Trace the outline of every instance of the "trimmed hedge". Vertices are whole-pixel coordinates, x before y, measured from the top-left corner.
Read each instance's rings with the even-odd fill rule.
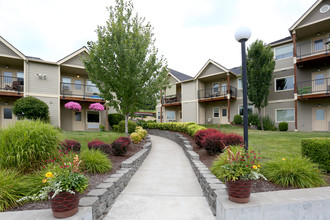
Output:
[[[207,153],[211,155],[215,155],[223,152],[223,150],[226,146],[230,146],[239,145],[244,144],[243,137],[237,134],[231,133],[228,134],[220,132],[217,132],[206,135],[201,142],[203,148],[207,151]]]
[[[136,123],[132,121],[129,120],[128,123],[128,133],[133,133],[135,131],[136,127]],[[118,127],[118,132],[124,133],[125,131],[125,120],[123,120],[119,122]]]
[[[88,142],[88,149],[90,150],[94,149],[95,150],[99,150],[107,154],[109,154],[111,149],[110,146],[110,145],[98,140],[93,140],[90,142]]]
[[[111,145],[111,150],[113,154],[117,156],[121,156],[126,154],[128,149],[131,142],[131,140],[127,137],[118,137]]]
[[[205,136],[210,135],[208,134],[217,133],[218,131],[218,130],[210,128],[209,129],[203,130],[201,130],[197,132],[196,133],[194,136],[195,142],[198,146],[202,148],[202,142]]]
[[[125,120],[125,118],[122,114],[118,113],[112,113],[114,114],[109,114],[108,117],[109,124],[112,128],[114,125],[118,125],[120,121]]]
[[[179,122],[160,123],[155,123],[151,122],[153,123],[148,123],[146,124],[146,128],[150,129],[169,130],[178,132],[182,132],[187,134],[191,136],[194,136],[196,133],[197,132],[201,130],[205,130],[206,128],[197,124],[194,122],[179,123]]]
[[[287,131],[288,129],[288,123],[286,122],[280,122],[279,125],[279,131]]]
[[[66,140],[68,139],[64,140],[64,141],[60,143],[60,148],[61,146],[62,150],[70,151],[79,152],[81,148],[81,144],[77,141],[73,140]]]
[[[235,115],[233,120],[234,124],[235,124],[239,125],[243,123],[243,119],[241,115]]]
[[[301,143],[302,149],[302,155],[305,156],[309,157],[313,162],[319,164],[320,168],[326,170],[324,171],[330,172],[330,138],[309,138],[305,139],[302,139]]]

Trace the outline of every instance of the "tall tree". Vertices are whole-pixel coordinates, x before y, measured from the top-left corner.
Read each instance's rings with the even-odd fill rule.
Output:
[[[261,124],[261,128],[263,131],[263,123],[262,118],[261,109],[268,105],[269,88],[271,84],[272,75],[275,67],[275,64],[273,51],[269,45],[267,47],[262,40],[257,40],[251,44],[251,45],[247,50],[247,80],[248,88],[247,86],[249,100],[253,103],[258,110],[258,112]]]
[[[125,116],[125,132],[128,136],[128,117],[136,111],[140,105],[145,105],[148,101],[148,97],[154,97],[166,83],[167,67],[166,60],[162,57],[157,59],[157,50],[154,45],[155,40],[152,33],[153,29],[149,22],[146,23],[144,18],[140,18],[137,14],[133,17],[133,3],[130,1],[116,0],[116,6],[107,8],[109,12],[109,18],[106,23],[106,26],[98,26],[96,31],[98,40],[94,42],[88,41],[88,47],[90,51],[90,56],[84,62],[85,66],[90,78],[98,87],[102,96],[119,112]]]

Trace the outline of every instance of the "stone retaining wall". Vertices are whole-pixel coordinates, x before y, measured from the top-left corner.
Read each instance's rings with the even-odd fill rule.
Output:
[[[86,197],[81,198],[79,205],[81,207],[92,207],[93,220],[98,220],[103,218],[110,209],[115,200],[120,193],[127,185],[131,178],[135,173],[149,153],[152,145],[149,135],[147,135],[147,142],[140,151],[133,156],[127,159],[121,163],[121,169],[116,172],[116,173],[111,175],[87,194]]]
[[[214,176],[210,171],[199,159],[199,155],[193,151],[193,148],[187,138],[176,132],[172,132],[168,131],[153,129],[147,129],[148,134],[159,136],[169,139],[177,143],[183,148],[185,153],[188,158],[200,184],[202,188],[204,196],[206,197],[209,205],[213,214],[216,215],[216,205],[217,193],[219,193],[226,190],[225,185]]]

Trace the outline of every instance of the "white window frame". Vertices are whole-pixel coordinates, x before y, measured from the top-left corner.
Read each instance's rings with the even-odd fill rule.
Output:
[[[275,122],[279,123],[282,122],[295,122],[295,112],[293,115],[293,121],[278,121],[277,118],[277,111],[280,110],[293,110],[294,112],[294,108],[282,108],[278,109],[275,109]]]
[[[219,82],[215,82],[213,83],[212,84],[212,90],[211,94],[215,94],[219,92],[220,92],[220,83]],[[215,92],[214,89],[217,88],[213,86],[217,84],[218,85],[217,89],[219,90]]]
[[[167,110],[166,113],[166,120],[169,121],[175,121],[176,119],[176,111],[174,110]],[[168,112],[174,112],[174,119],[169,119],[168,116]]]
[[[243,89],[242,78],[237,78],[237,88],[238,90],[242,90]]]
[[[220,107],[213,107],[213,118],[220,118]],[[215,116],[215,109],[218,109],[218,117]]]
[[[63,91],[65,89],[64,86],[67,86],[68,87],[67,90],[72,91],[72,79],[69,77],[62,77],[62,81]],[[68,79],[68,81],[70,80],[70,82],[66,82],[64,82],[64,79]]]
[[[280,60],[289,59],[293,57],[293,44],[286,44],[288,45],[284,45],[280,47],[275,47],[274,50],[274,60],[276,61]],[[291,46],[292,50],[292,56],[278,59],[276,59],[277,54],[276,53],[276,49],[284,48],[285,47],[289,47],[287,46]]]
[[[250,106],[252,106],[252,113],[256,112],[255,111],[254,105],[250,104],[248,104],[248,108]],[[243,105],[238,105],[238,115],[240,115],[240,108],[241,106],[243,110]],[[241,116],[243,116],[242,114]],[[243,111],[243,113],[244,113],[244,112]]]
[[[83,88],[82,84],[82,80],[80,79],[75,79],[74,88],[76,89],[74,90],[82,90],[82,86]],[[77,88],[77,86],[80,86],[80,88],[78,89]],[[76,82],[80,81],[80,84]]]
[[[86,124],[100,124],[101,122],[101,115],[99,111],[97,111],[87,110],[86,113]],[[99,122],[88,122],[88,112],[98,112],[99,116]]]
[[[274,78],[274,91],[277,92],[281,92],[290,91],[294,90],[294,77],[295,76],[291,75],[289,76]],[[291,89],[289,89],[277,90],[276,82],[277,84],[276,80],[280,79],[284,79],[287,78],[292,78],[293,80],[293,88]]]

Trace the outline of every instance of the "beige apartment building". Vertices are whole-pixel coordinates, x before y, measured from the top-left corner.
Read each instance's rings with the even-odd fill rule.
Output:
[[[99,92],[96,86],[89,80],[88,75],[83,65],[82,58],[88,55],[88,50],[84,47],[56,62],[45,61],[39,58],[26,56],[3,38],[0,36],[0,129],[4,128],[13,123],[17,120],[12,110],[14,102],[21,97],[32,96],[44,101],[49,107],[49,111],[51,124],[68,131],[75,131],[98,130],[100,124],[106,125],[106,112],[99,112],[87,109],[91,103],[106,103],[99,96]],[[76,112],[63,108],[68,101],[74,101],[79,103],[82,107],[81,112]]]
[[[271,43],[270,44],[274,51],[274,58],[276,62],[272,83],[270,87],[269,103],[261,114],[270,116],[277,126],[279,122],[286,121],[289,125],[289,130],[312,131],[330,131],[330,14],[330,0],[317,0],[289,29],[290,36]],[[174,121],[183,122],[191,121],[201,124],[211,123],[216,124],[227,124],[232,122],[234,116],[238,114],[243,115],[241,73],[240,67],[229,69],[212,60],[208,60],[194,78],[170,69],[169,78],[172,88],[166,88],[162,101],[157,106],[157,122],[164,122]],[[254,106],[250,103],[248,107],[249,112],[255,112]]]

